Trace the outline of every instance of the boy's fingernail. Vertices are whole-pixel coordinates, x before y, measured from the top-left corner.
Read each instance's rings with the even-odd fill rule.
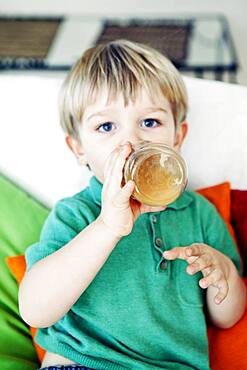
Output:
[[[134,181],[133,180],[129,180],[127,183],[128,188],[132,188],[134,184]]]
[[[201,280],[200,283],[201,287],[206,288],[207,286],[207,282],[205,280]]]
[[[124,145],[125,149],[127,147],[128,148],[132,148],[132,146],[130,142],[128,140]]]
[[[216,304],[220,304],[221,303],[221,299],[219,298],[215,298],[215,302]]]

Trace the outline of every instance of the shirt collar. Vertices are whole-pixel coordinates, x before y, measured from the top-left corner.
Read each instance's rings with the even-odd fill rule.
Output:
[[[89,188],[89,190],[92,197],[94,201],[97,205],[101,206],[101,198],[102,188],[103,186],[101,182],[94,176],[90,179]],[[172,203],[167,206],[167,209],[171,209],[178,210],[185,208],[193,201],[193,198],[188,191],[184,191],[179,198]]]
[[[193,200],[193,198],[188,191],[184,191],[180,196],[179,198],[178,198],[172,203],[167,206],[167,209],[171,209],[178,210],[188,207],[189,205]]]

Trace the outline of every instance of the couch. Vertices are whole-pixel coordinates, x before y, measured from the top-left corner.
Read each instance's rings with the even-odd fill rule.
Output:
[[[6,261],[7,256],[23,255],[27,246],[38,240],[41,228],[52,206],[60,199],[78,192],[87,185],[91,175],[87,167],[80,167],[72,154],[65,145],[63,133],[59,126],[57,105],[58,91],[64,78],[64,73],[24,73],[3,73],[0,78],[1,123],[0,148],[0,328],[0,369],[31,370],[38,368],[39,362],[32,340],[29,329],[19,316],[17,301],[18,288],[16,279],[20,281],[21,276],[13,276]],[[190,101],[188,119],[189,127],[188,136],[182,149],[182,154],[188,164],[189,176],[188,188],[193,190],[202,189],[220,189],[215,185],[224,184],[224,194],[219,192],[214,195],[231,223],[231,190],[235,190],[246,196],[247,184],[247,87],[212,81],[184,77],[188,90]],[[227,355],[226,348],[223,353],[213,354],[213,369],[247,369],[247,355],[230,353],[235,365],[230,364],[227,357],[224,364],[218,365],[214,362]],[[246,319],[239,329],[230,329],[220,336],[228,347],[236,345],[235,338],[239,337],[243,349],[247,343],[247,326],[245,330]],[[209,334],[212,343],[219,333],[212,330]],[[235,227],[235,236],[238,243],[238,231]],[[247,208],[243,212],[246,221]],[[246,365],[239,365],[239,359]],[[216,343],[215,351],[219,348]],[[246,258],[242,255],[244,263]]]

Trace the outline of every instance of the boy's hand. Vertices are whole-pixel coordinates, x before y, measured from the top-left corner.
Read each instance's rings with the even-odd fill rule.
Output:
[[[176,247],[170,250],[163,253],[164,257],[169,260],[180,259],[187,261],[189,265],[186,270],[188,274],[193,275],[199,271],[203,274],[203,278],[198,282],[201,288],[205,289],[211,286],[215,287],[219,290],[214,299],[216,304],[220,304],[226,297],[228,293],[229,289],[228,279],[229,277],[230,271],[233,265],[232,261],[226,256],[220,252],[213,248],[205,244],[196,243],[186,247]]]
[[[130,233],[137,218],[141,213],[164,210],[167,206],[161,207],[154,207],[143,205],[139,202],[131,198],[135,185],[134,181],[130,180],[122,187],[123,173],[123,169],[127,158],[131,151],[131,144],[125,144],[115,149],[109,157],[106,163],[104,171],[104,182],[102,192],[102,209],[99,217],[112,231],[114,235],[120,238]]]

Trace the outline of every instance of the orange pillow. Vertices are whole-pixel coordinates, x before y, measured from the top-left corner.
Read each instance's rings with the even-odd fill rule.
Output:
[[[26,262],[25,257],[26,256],[22,255],[21,256],[7,257],[6,260],[8,266],[11,272],[16,279],[18,283],[19,284],[20,284],[22,279],[23,279],[26,269]],[[45,350],[38,345],[35,341],[34,339],[37,329],[30,326],[30,330],[33,341],[38,357],[41,363],[45,353]]]
[[[207,326],[209,345],[210,366],[212,370],[243,369],[247,367],[247,354],[246,350],[247,334],[246,327],[247,329],[247,309],[244,315],[240,321],[233,327],[229,329],[220,329],[209,324]],[[237,240],[235,232],[230,222],[231,220],[231,191],[229,181],[221,184],[206,188],[200,189],[198,191],[201,195],[205,196],[210,202],[214,204],[216,208],[225,222],[237,246]],[[244,279],[246,286],[247,284],[247,279]],[[243,266],[243,258],[242,261],[242,268]],[[240,254],[239,247],[238,250]]]
[[[213,186],[197,190],[198,193],[202,195],[210,201],[214,205],[221,216],[225,222],[232,237],[237,247],[239,254],[242,258],[241,259],[241,266],[244,271],[244,257],[241,252],[237,241],[237,237],[234,229],[231,223],[232,216],[231,213],[232,208],[231,201],[231,190],[229,181],[224,183]]]
[[[242,369],[246,368],[247,360],[246,344],[247,340],[247,309],[243,317],[233,328],[227,329],[221,329],[208,325],[209,351],[211,370]],[[230,183],[226,182],[221,184],[198,190],[198,193],[204,196],[215,205],[215,206],[227,225],[231,234],[236,241],[235,233],[230,222],[231,217],[230,212],[231,208]],[[6,261],[12,273],[15,277],[19,284],[24,276],[26,268],[25,256],[15,256],[13,257],[7,257]],[[30,328],[35,347],[36,348],[39,360],[42,361],[45,351],[35,342],[34,338],[37,328]],[[245,282],[247,283],[247,278]]]
[[[209,324],[207,328],[209,345],[210,366],[212,370],[243,369],[247,369],[247,353],[246,349],[247,337],[247,308],[244,314],[240,321],[231,328],[227,329],[219,329]],[[244,278],[245,284],[247,288],[247,278]]]
[[[213,186],[201,189],[198,189],[197,192],[202,195],[206,198],[212,203],[213,203],[221,216],[224,220],[235,242],[237,243],[237,239],[235,233],[235,232],[230,222],[231,222],[231,192],[230,185],[229,181],[224,183]]]

